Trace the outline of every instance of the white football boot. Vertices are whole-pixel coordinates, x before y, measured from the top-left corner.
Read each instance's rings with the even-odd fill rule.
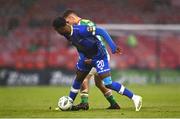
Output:
[[[140,111],[140,110],[142,106],[142,97],[137,95],[133,95],[132,99],[134,103],[135,109],[135,111]]]

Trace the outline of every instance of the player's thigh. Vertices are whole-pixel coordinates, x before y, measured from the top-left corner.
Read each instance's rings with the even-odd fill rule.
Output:
[[[105,73],[99,75],[99,79],[102,80],[107,77],[111,76],[110,70],[109,72],[105,72]]]
[[[94,82],[95,80],[95,84],[98,88],[99,87],[102,85],[103,85],[103,83],[100,77],[98,76],[100,75],[95,75]]]
[[[83,92],[88,92],[89,86],[89,79],[85,78],[81,86],[81,87],[80,91]],[[87,76],[88,78],[88,75]]]
[[[90,65],[86,65],[84,62],[84,60],[79,60],[76,65],[76,69],[83,72],[88,72],[88,74],[91,69],[93,67]]]
[[[81,81],[82,82],[86,77],[91,69],[91,66],[86,65],[84,64],[84,60],[79,60],[77,64],[76,65],[76,69],[77,69],[76,73],[77,75],[77,79]]]
[[[97,72],[96,73],[96,69],[93,67],[89,73],[84,80],[81,86],[81,91],[87,90],[88,92],[89,84],[89,80],[91,80]]]
[[[100,77],[96,75],[95,79],[95,83],[96,87],[98,87],[104,95],[105,94],[110,90],[107,88],[106,88],[104,84],[103,83],[103,82]]]
[[[89,80],[91,79],[92,75],[88,74],[84,80],[81,86],[81,91],[86,90],[88,90],[89,86]]]
[[[89,71],[81,71],[77,69],[76,74],[76,78],[78,81],[83,82],[83,81],[87,75],[88,75]]]

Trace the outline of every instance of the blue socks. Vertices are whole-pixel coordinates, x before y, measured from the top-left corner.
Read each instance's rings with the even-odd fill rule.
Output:
[[[133,93],[122,85],[120,83],[112,81],[113,82],[108,84],[108,86],[106,83],[106,87],[111,89],[121,94],[126,96],[131,99],[132,99],[133,95]],[[81,86],[81,83],[76,80],[78,79],[75,79],[71,88],[71,90],[69,94],[69,96],[72,100],[76,100],[75,99]],[[111,77],[107,77],[110,78],[111,80]]]
[[[119,83],[112,81],[112,83],[107,85],[106,86],[106,87],[111,89],[121,94],[126,96],[131,99],[132,99],[133,95],[133,93],[129,90]],[[110,78],[112,77],[108,77],[106,78]]]
[[[110,83],[111,87],[111,89],[121,94],[126,96],[131,99],[132,99],[133,95],[133,93],[122,85],[123,84],[118,83],[113,81],[111,85]]]
[[[76,80],[78,79],[75,79],[71,88],[71,90],[69,94],[69,96],[72,100],[76,100],[75,99],[81,86],[81,83]]]
[[[124,95],[130,98],[131,100],[133,96],[133,94],[130,90],[129,91],[126,87],[123,93],[123,95]]]
[[[122,85],[123,84],[118,83],[113,81],[112,84],[109,85],[111,85],[110,88],[115,91],[121,94],[126,96],[131,99],[132,99],[133,95],[133,93]]]

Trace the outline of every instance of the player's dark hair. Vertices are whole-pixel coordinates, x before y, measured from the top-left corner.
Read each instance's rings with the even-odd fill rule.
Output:
[[[62,17],[58,17],[54,19],[53,24],[52,24],[55,29],[64,27],[66,24],[66,20]]]
[[[69,9],[65,11],[62,16],[64,17],[62,18],[66,18],[71,14],[76,14],[77,16],[77,14],[74,10],[70,9]]]

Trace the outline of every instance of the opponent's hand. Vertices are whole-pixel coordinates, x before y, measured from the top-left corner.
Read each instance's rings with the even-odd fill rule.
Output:
[[[90,65],[92,63],[92,59],[86,59],[84,62],[85,64]]]
[[[116,47],[118,48],[116,49],[115,54],[122,54],[122,49],[120,47]]]

